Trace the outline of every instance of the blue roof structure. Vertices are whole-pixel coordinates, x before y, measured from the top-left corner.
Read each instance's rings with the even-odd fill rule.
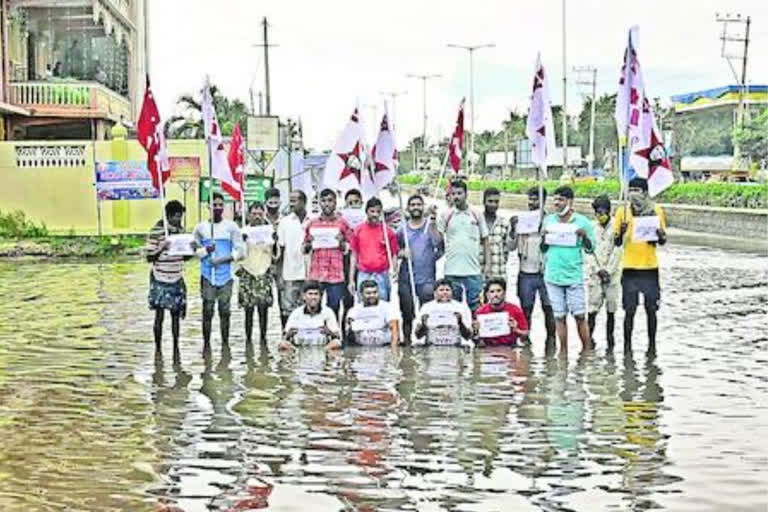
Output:
[[[691,104],[702,98],[716,99],[728,93],[734,93],[738,94],[740,89],[740,85],[730,85],[728,86],[710,89],[689,93],[671,96],[671,100],[675,103],[684,104]],[[768,93],[768,85],[751,85],[747,88],[749,93]]]

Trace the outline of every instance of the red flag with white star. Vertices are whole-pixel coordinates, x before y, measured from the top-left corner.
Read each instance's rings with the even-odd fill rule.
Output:
[[[360,123],[358,110],[356,107],[343,130],[337,139],[326,163],[323,179],[323,186],[330,189],[340,191],[342,194],[351,189],[361,189],[363,166],[365,159],[364,139],[365,135]]]
[[[449,161],[455,173],[459,173],[462,157],[462,152],[464,145],[464,109],[465,99],[462,99],[459,108],[456,127],[452,135],[449,147]]]
[[[147,76],[145,93],[141,111],[137,124],[137,139],[147,153],[147,165],[152,178],[153,186],[157,189],[170,178],[170,169],[165,141],[159,112],[152,92],[150,88],[149,76]]]
[[[245,172],[245,152],[244,141],[241,133],[240,124],[236,123],[233,131],[228,156],[230,175],[227,180],[222,180],[222,189],[226,192],[236,201],[240,201],[242,197],[243,184]]]
[[[555,146],[554,136],[555,134],[546,71],[538,54],[534,75],[530,108],[527,120],[526,134],[532,145],[531,158],[532,162],[543,171],[545,177],[546,175],[547,158]]]

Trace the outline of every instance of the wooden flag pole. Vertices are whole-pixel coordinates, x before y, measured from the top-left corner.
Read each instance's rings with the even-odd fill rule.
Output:
[[[214,184],[212,170],[212,160],[210,139],[206,134],[206,141],[208,157],[209,171],[209,196],[208,200],[209,204],[209,218],[211,237],[211,243],[215,245],[214,215],[213,214],[213,196]],[[211,284],[215,287],[215,267],[213,264],[213,253],[209,254],[211,260]]]
[[[419,299],[416,293],[415,280],[412,259],[412,255],[410,251],[410,247],[408,233],[408,222],[405,218],[401,188],[398,182],[398,196],[400,209],[403,214],[403,235],[404,243],[408,256],[406,259],[408,268],[412,298],[414,305],[415,316],[418,318],[418,313],[420,308]]]

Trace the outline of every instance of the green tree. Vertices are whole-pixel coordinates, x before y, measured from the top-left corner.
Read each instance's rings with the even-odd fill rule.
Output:
[[[698,111],[678,113],[669,117],[665,127],[672,130],[674,134],[675,154],[680,157],[689,156],[706,156],[729,155],[733,154],[732,127],[732,108],[712,108]]]
[[[607,151],[614,155],[618,144],[618,139],[614,115],[616,94],[606,94],[598,98],[595,107],[595,137],[594,145],[595,161],[594,165],[599,167],[603,165],[603,157]],[[578,129],[582,136],[581,140],[583,155],[587,156],[589,152],[589,139],[591,116],[592,98],[587,98],[578,119]]]
[[[204,130],[202,118],[202,98],[198,99],[199,95],[184,94],[177,100],[177,110],[181,111],[181,115],[176,115],[167,120],[165,127],[167,138],[188,139],[199,139],[204,138]],[[219,122],[223,135],[231,135],[235,125],[239,120],[243,137],[247,137],[247,124],[246,120],[249,112],[245,104],[238,99],[230,99],[220,94],[217,86],[211,85],[211,93]]]
[[[750,164],[768,161],[768,107],[755,117],[745,123],[743,127],[736,127],[733,131],[732,135],[734,144],[738,146],[742,157]]]

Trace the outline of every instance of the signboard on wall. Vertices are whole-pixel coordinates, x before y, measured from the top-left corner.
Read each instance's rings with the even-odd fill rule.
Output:
[[[171,175],[169,180],[175,183],[194,183],[199,182],[201,173],[201,163],[199,157],[169,157],[169,163]]]
[[[97,199],[101,201],[118,200],[149,199],[159,198],[159,192],[153,187],[150,173],[145,161],[108,161],[108,162],[96,162],[95,171]]]
[[[277,116],[249,116],[247,123],[247,149],[257,151],[277,151],[279,148],[279,122]]]
[[[245,187],[245,199],[246,203],[257,201],[264,202],[267,190],[272,187],[272,179],[268,177],[258,176],[247,176]],[[200,180],[200,190],[199,199],[202,204],[208,202],[210,189],[208,177],[206,177]],[[214,192],[222,193],[224,197],[225,202],[234,202],[229,194],[223,192],[218,181],[214,186]]]

